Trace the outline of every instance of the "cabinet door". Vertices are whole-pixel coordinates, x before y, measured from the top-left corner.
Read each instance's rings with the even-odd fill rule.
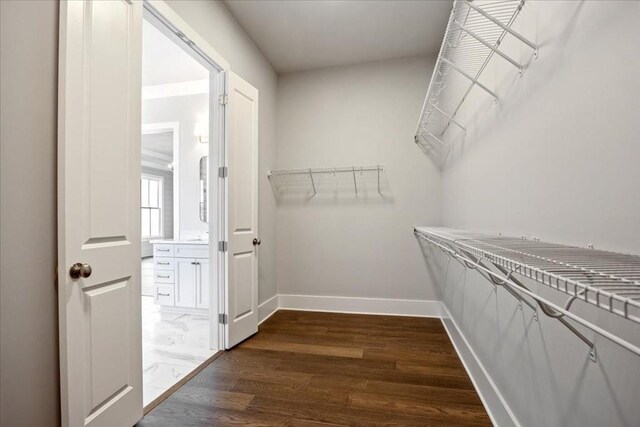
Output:
[[[210,288],[211,286],[209,278],[210,278],[209,270],[210,266],[208,259],[198,259],[198,273],[197,302],[197,308],[209,309],[209,302]]]
[[[175,285],[176,289],[175,298],[175,305],[181,307],[196,307],[196,299],[197,265],[195,259],[176,259],[176,270]]]

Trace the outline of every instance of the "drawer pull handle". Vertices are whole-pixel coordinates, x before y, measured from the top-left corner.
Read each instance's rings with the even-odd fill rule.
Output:
[[[169,249],[157,249],[157,251],[162,252],[168,252],[171,250]]]
[[[171,276],[165,275],[157,275],[158,278],[168,278]]]
[[[170,263],[168,262],[157,262],[158,265],[170,265]]]
[[[172,296],[168,293],[158,293],[158,296]]]

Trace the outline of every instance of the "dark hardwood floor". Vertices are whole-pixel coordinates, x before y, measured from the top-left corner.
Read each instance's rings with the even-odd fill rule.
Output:
[[[292,311],[279,311],[261,325],[259,333],[232,350],[226,352],[144,417],[138,426],[203,426],[236,424],[305,426],[322,425],[491,425],[489,418],[439,319],[341,314]]]

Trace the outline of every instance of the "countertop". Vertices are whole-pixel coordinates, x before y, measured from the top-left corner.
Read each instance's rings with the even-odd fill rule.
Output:
[[[153,244],[170,244],[191,245],[208,245],[210,241],[206,240],[188,240],[166,239],[158,239],[156,240],[151,240],[150,243]]]

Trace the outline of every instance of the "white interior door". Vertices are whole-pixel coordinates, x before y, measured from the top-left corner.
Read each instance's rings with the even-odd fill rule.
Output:
[[[141,316],[139,202],[142,2],[123,0],[84,1],[62,0],[60,6],[58,200],[59,250],[58,270],[61,398],[62,426],[120,427],[134,425],[142,416]],[[69,269],[78,262],[77,269]]]
[[[257,251],[259,239],[258,232],[258,90],[234,74],[230,72],[228,98],[228,178],[228,266],[226,302],[227,323],[225,327],[226,348],[230,348],[258,331],[258,266]]]

